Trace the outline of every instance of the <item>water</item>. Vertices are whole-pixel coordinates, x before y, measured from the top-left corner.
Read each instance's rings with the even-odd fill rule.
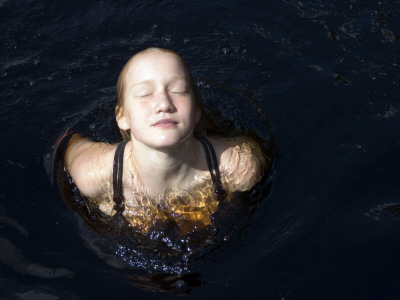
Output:
[[[0,195],[0,296],[5,299],[83,299],[116,297],[146,299],[175,298],[177,294],[188,294],[189,298],[276,299],[397,299],[399,295],[400,244],[398,210],[400,151],[399,115],[400,7],[399,1],[255,1],[68,1],[0,1],[1,50],[0,83],[1,160],[2,184]],[[101,257],[87,244],[94,241],[63,202],[56,185],[52,185],[48,174],[53,144],[62,130],[92,116],[98,121],[102,107],[114,102],[116,78],[126,59],[136,51],[152,45],[175,49],[188,61],[207,107],[241,127],[249,128],[263,136],[270,124],[279,149],[270,174],[271,192],[258,206],[248,230],[238,238],[227,242],[220,253],[184,276],[167,276],[122,268],[115,256]],[[111,122],[112,116],[104,115],[105,124]]]

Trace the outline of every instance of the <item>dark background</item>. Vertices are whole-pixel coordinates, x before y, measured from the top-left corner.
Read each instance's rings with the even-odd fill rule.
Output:
[[[188,62],[206,106],[217,110],[223,116],[250,127],[262,135],[266,132],[265,121],[270,125],[276,138],[278,151],[269,179],[272,184],[271,193],[258,207],[251,227],[241,239],[231,243],[213,262],[206,262],[187,283],[177,281],[178,286],[188,284],[190,299],[400,299],[400,258],[399,200],[400,134],[399,125],[400,1],[223,1],[4,1],[0,3],[0,68],[1,180],[0,201],[0,296],[5,299],[146,299],[177,298],[178,292],[151,292],[134,286],[129,271],[111,267],[86,247],[81,235],[81,225],[63,202],[56,185],[52,185],[50,176],[52,148],[62,130],[89,116],[101,104],[114,103],[117,76],[124,63],[135,52],[151,45],[170,48],[181,54]],[[95,113],[96,123],[112,124],[112,115]],[[219,84],[251,93],[251,97],[221,88]]]

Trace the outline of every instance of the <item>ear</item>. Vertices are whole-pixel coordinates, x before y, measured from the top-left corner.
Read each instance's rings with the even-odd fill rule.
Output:
[[[119,128],[123,130],[127,130],[130,129],[129,121],[126,116],[124,112],[122,107],[117,105],[115,109],[116,121],[117,123]]]

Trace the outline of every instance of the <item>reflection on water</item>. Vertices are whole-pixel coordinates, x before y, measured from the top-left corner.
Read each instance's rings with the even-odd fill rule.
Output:
[[[373,208],[371,208],[371,212],[375,213],[376,215],[381,216],[387,214],[394,215],[392,216],[400,217],[400,204],[396,203],[384,203],[386,204],[381,204]]]
[[[132,280],[131,284],[136,287],[142,289],[149,291],[156,292],[170,292],[172,291],[179,295],[184,295],[189,294],[192,289],[196,287],[200,286],[204,283],[198,278],[202,275],[198,274],[174,275],[163,273],[155,273],[149,276],[131,275],[130,278]]]
[[[0,236],[0,262],[9,267],[20,274],[43,278],[58,278],[62,277],[71,278],[75,275],[72,271],[64,268],[56,267],[51,267],[38,263],[29,261],[24,254],[23,251],[7,238]],[[5,208],[0,206],[0,226],[2,227],[6,225],[17,231],[21,235],[28,239],[29,234],[27,230],[16,221],[10,217],[6,215]]]

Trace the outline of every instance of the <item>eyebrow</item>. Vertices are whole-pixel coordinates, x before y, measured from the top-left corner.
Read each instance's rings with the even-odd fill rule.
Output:
[[[145,81],[135,82],[132,84],[131,83],[131,88],[133,88],[140,85],[148,84],[152,84],[152,80],[143,80]]]

